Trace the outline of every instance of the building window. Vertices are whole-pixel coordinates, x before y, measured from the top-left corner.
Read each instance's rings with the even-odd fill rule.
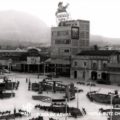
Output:
[[[97,69],[97,64],[94,62],[92,65],[93,70],[94,69]]]
[[[82,31],[80,34],[81,39],[82,38],[85,38],[86,34],[86,32]]]
[[[72,46],[78,46],[78,44],[79,46],[78,41],[72,40]]]
[[[56,31],[53,31],[52,34],[52,36],[56,36]]]
[[[70,44],[71,43],[70,39],[56,39],[55,42],[55,44]]]
[[[69,35],[69,31],[58,31],[57,34],[57,36],[64,36]]]
[[[66,44],[70,44],[70,40],[68,40],[70,39],[66,40],[65,44],[66,42]]]
[[[89,38],[89,32],[86,32],[86,38],[90,39]]]
[[[103,68],[106,68],[107,64],[105,63],[103,63]]]
[[[84,63],[84,67],[86,67],[87,63],[85,61]]]
[[[69,49],[65,49],[64,51],[65,53],[69,53]]]
[[[77,61],[75,61],[74,64],[74,66],[77,66]]]
[[[77,54],[78,53],[78,49],[76,48],[72,48],[72,54]]]

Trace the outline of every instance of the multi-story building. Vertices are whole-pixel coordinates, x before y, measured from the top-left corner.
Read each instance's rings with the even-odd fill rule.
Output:
[[[89,25],[89,21],[81,20],[68,20],[70,21],[66,21],[60,22],[58,26],[56,27],[52,27],[51,30],[51,54],[52,64],[53,62],[56,67],[55,69],[60,73],[67,74],[71,73],[70,72],[71,56],[76,54],[80,52],[80,51],[84,49],[88,49],[89,45],[89,29],[90,29]]]
[[[71,78],[74,78],[87,81],[87,80],[91,79],[93,80],[97,80],[101,79],[106,81],[110,81],[112,83],[120,83],[120,52],[113,50],[96,50],[98,51],[93,50],[91,51],[82,51],[78,54],[72,58],[71,73]]]

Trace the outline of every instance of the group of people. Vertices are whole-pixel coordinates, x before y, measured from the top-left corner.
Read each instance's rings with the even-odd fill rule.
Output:
[[[92,94],[93,93],[89,92],[87,94],[88,99],[92,102],[93,102],[94,98],[93,100]]]
[[[19,109],[18,108],[18,112],[21,113],[22,113],[29,116],[31,115],[31,113],[25,110]]]
[[[0,116],[6,115],[10,115],[11,113],[11,111],[7,110],[5,111],[0,111]]]
[[[15,89],[17,90],[19,86],[20,82],[18,80],[15,85]]]
[[[66,111],[66,108],[65,107],[60,107],[48,106],[36,105],[35,108],[39,108],[39,109],[51,112],[57,113],[61,114],[59,113],[65,113]],[[69,112],[69,107],[68,109],[67,107],[68,111],[67,112]]]
[[[31,90],[31,83],[30,78],[26,78],[26,83],[28,83],[28,90]]]
[[[85,108],[82,108],[82,115],[86,115],[87,113]]]
[[[25,110],[19,109],[17,111],[15,107],[13,111],[13,112],[9,110],[4,111],[0,111],[0,119],[4,119],[2,118],[6,119],[9,118],[16,117],[29,116],[31,114]]]
[[[29,83],[30,82],[30,78],[26,78],[26,83]]]
[[[28,119],[31,120],[44,120],[42,116],[37,116],[39,117]],[[48,119],[50,120],[57,120],[51,117],[51,118]]]
[[[28,119],[31,120],[44,120],[42,116],[37,116],[39,117]]]
[[[96,84],[94,83],[89,83],[91,82],[86,83],[81,81],[79,82],[77,82],[77,84],[90,86],[96,86]]]
[[[58,107],[51,105],[52,106],[48,106],[36,105],[35,108],[37,109],[38,108],[42,110],[48,111],[49,112],[53,112],[59,114],[63,113],[64,115],[67,111],[68,115],[72,115],[71,116],[76,118],[78,116],[82,116],[83,115],[81,111],[80,110],[80,109],[72,107],[67,106],[69,105],[65,106],[62,106]],[[86,112],[85,108],[82,109],[85,116]]]

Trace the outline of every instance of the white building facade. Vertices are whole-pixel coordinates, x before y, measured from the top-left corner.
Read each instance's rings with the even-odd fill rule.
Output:
[[[111,50],[101,50],[95,51],[91,50],[93,51],[83,51],[77,55],[72,57],[71,74],[71,78],[81,80],[87,81],[92,80],[98,81],[96,80],[103,80],[107,82],[110,81],[108,82],[119,84],[120,82],[120,52]]]

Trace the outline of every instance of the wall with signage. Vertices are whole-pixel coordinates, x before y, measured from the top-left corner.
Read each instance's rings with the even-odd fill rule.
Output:
[[[40,64],[40,57],[27,57],[27,64]]]
[[[69,39],[56,39],[55,42],[55,44],[70,44],[71,42],[71,40]]]
[[[74,39],[79,39],[79,27],[71,27],[71,38]]]

